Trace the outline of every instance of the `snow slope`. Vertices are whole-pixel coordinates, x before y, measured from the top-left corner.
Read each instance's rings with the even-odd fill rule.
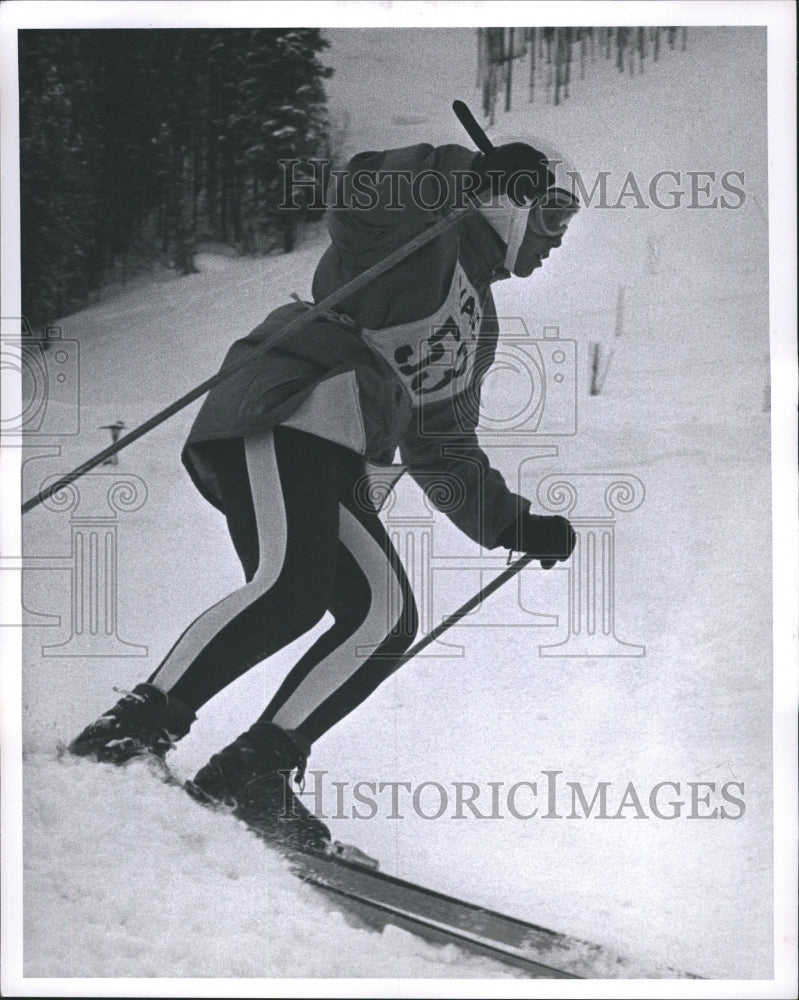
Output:
[[[310,765],[338,781],[475,783],[537,781],[555,769],[590,792],[603,780],[616,803],[630,781],[645,795],[657,782],[713,782],[744,781],[745,812],[738,820],[642,819],[516,819],[425,819],[407,807],[400,822],[383,807],[372,820],[332,819],[334,834],[381,858],[383,869],[634,956],[644,971],[672,965],[712,978],[759,978],[771,974],[771,658],[768,367],[764,34],[756,29],[692,29],[689,54],[669,53],[633,84],[604,65],[561,106],[525,103],[521,90],[498,128],[552,135],[586,176],[605,170],[616,193],[630,169],[646,181],[658,171],[744,170],[747,199],[738,210],[588,209],[536,278],[495,287],[500,316],[523,317],[533,331],[552,324],[578,344],[579,428],[571,438],[542,439],[560,452],[528,462],[535,439],[491,451],[496,465],[530,497],[545,473],[623,473],[640,478],[647,495],[638,510],[618,516],[616,527],[616,627],[619,638],[647,646],[640,658],[550,658],[538,650],[565,637],[568,570],[531,571],[490,599],[476,627],[452,630],[463,656],[424,656],[398,673],[316,746]],[[147,653],[115,659],[43,655],[42,647],[68,638],[70,575],[59,567],[26,573],[25,607],[61,617],[63,624],[25,629],[24,699],[25,801],[25,970],[30,976],[281,976],[494,977],[514,972],[391,932],[377,937],[330,914],[234,821],[205,812],[137,766],[121,771],[58,758],[55,747],[74,733],[150,672],[190,620],[241,582],[221,518],[194,491],[177,461],[197,403],[124,452],[115,474],[139,477],[148,492],[140,510],[119,514],[119,636]],[[64,335],[81,341],[81,433],[27,467],[26,496],[46,474],[69,468],[108,442],[102,425],[121,418],[131,427],[214,371],[229,344],[295,291],[306,297],[325,233],[310,228],[299,251],[282,258],[230,260],[203,273],[116,295],[64,320]],[[344,151],[422,141],[466,141],[448,108],[453,97],[473,98],[474,40],[469,32],[375,34],[333,31],[331,99],[335,113],[350,109]],[[234,684],[203,710],[196,728],[173,755],[175,769],[185,777],[256,717],[308,636]],[[26,518],[25,555],[60,559],[70,548],[69,515],[40,509]],[[443,573],[434,598],[439,618],[473,593],[479,573]],[[591,343],[615,348],[602,396],[586,394]],[[435,519],[435,548],[466,561],[479,553],[442,518]],[[501,372],[487,380],[486,411],[501,412],[508,387]],[[618,285],[626,286],[622,336],[614,337]],[[400,484],[400,502],[418,503],[412,484]],[[417,66],[433,63],[442,73],[421,81]],[[518,605],[559,622],[538,626]]]

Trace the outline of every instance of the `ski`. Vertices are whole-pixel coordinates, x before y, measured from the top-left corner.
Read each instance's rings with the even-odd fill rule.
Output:
[[[376,870],[373,866],[349,859],[339,844],[331,854],[297,851],[283,854],[294,874],[303,882],[322,892],[334,906],[356,917],[360,923],[379,931],[392,924],[436,945],[453,944],[470,953],[483,956],[522,970],[533,978],[569,979],[582,977],[558,967],[562,950],[560,935]]]
[[[249,828],[287,863],[290,871],[304,883],[319,891],[334,908],[355,917],[359,924],[379,931],[391,924],[435,944],[453,944],[471,953],[485,956],[522,970],[534,978],[584,978],[577,973],[566,971],[553,964],[567,955],[569,939],[547,930],[381,872],[377,861],[353,845],[333,842],[327,852],[289,848],[267,841],[261,832]],[[166,784],[179,787],[189,794],[185,782],[174,773],[164,760],[149,759],[154,774]],[[214,808],[201,803],[192,795],[193,801],[204,808]]]
[[[540,979],[661,978],[699,979],[703,978],[668,966],[651,967],[599,945],[534,924],[380,871],[378,861],[351,844],[333,841],[326,852],[281,845],[265,838],[261,830],[249,829],[285,862],[294,876],[321,894],[334,909],[354,917],[359,925],[381,931],[393,925],[433,944],[456,946],[469,953],[486,957]],[[189,794],[186,785],[164,760],[149,759],[152,772],[166,784],[178,786]],[[201,803],[193,795],[191,800],[205,808],[218,808]]]
[[[601,947],[445,894],[376,870],[374,859],[355,860],[362,853],[345,845],[335,845],[329,854],[296,850],[283,853],[293,873],[302,881],[323,893],[335,907],[352,914],[362,923],[381,930],[388,925],[396,926],[435,944],[453,944],[468,952],[486,957],[523,971],[531,978],[555,979],[610,978],[700,978],[669,968],[645,972],[640,964]]]
[[[529,977],[542,979],[663,978],[699,979],[703,978],[665,965],[651,966],[585,940],[564,934],[380,871],[379,862],[353,845],[335,841],[324,851],[303,849],[274,842],[253,826],[247,828],[264,843],[301,882],[318,892],[331,908],[355,919],[359,926],[380,931],[393,925],[435,945],[454,945],[468,953],[482,956],[522,971]],[[164,760],[151,756],[143,759],[152,774],[165,784],[183,789],[196,805],[226,814],[232,810],[200,802]],[[58,745],[58,757],[69,754],[67,746]]]

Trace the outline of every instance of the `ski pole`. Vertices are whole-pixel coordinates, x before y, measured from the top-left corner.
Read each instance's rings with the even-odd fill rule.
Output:
[[[502,586],[530,563],[536,557],[530,554],[524,554],[455,611],[444,619],[420,640],[406,651],[398,660],[393,670],[397,669],[413,658],[423,649],[430,644],[444,632],[455,625],[479,605],[486,598]]]
[[[24,502],[21,509],[23,515],[38,506],[60,489],[76,480],[111,456],[129,445],[209,391],[252,363],[259,354],[264,354],[278,342],[291,334],[295,333],[342,301],[363,288],[373,280],[405,259],[417,250],[457,224],[476,208],[471,200],[467,205],[454,211],[369,268],[264,340],[249,357],[209,378],[131,431]]]

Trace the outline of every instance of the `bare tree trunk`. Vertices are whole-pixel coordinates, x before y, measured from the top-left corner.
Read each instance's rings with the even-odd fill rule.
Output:
[[[572,57],[572,28],[563,28],[562,33],[563,59],[564,67],[564,99],[568,99]]]
[[[495,124],[496,108],[500,78],[501,68],[504,64],[505,58],[505,33],[503,28],[494,29],[495,49],[493,64],[493,81],[491,91],[491,124]]]
[[[485,114],[488,115],[491,126],[495,121],[496,89],[496,64],[492,62],[489,67],[485,91]]]
[[[557,107],[560,103],[560,93],[563,77],[563,31],[566,29],[555,29],[555,78],[554,103]]]
[[[586,40],[585,29],[580,29],[580,79],[585,80],[585,65],[587,42]]]
[[[509,30],[509,42],[506,54],[507,64],[505,111],[508,112],[511,110],[512,86],[512,73],[514,53],[514,29],[512,26]]]
[[[212,232],[216,231],[219,223],[218,177],[217,168],[217,148],[215,138],[210,134],[211,128],[209,124],[208,129],[206,151],[206,170],[207,216],[208,225]]]

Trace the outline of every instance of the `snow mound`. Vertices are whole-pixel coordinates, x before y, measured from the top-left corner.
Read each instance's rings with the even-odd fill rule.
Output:
[[[269,850],[236,819],[202,808],[177,787],[163,784],[145,763],[133,762],[123,768],[37,753],[27,760],[25,813],[26,975],[40,977],[182,977],[471,976],[514,977],[514,971],[484,959],[471,958],[452,946],[435,948],[394,927],[379,935],[352,925],[288,872],[285,861]],[[344,933],[352,947],[340,949]]]

